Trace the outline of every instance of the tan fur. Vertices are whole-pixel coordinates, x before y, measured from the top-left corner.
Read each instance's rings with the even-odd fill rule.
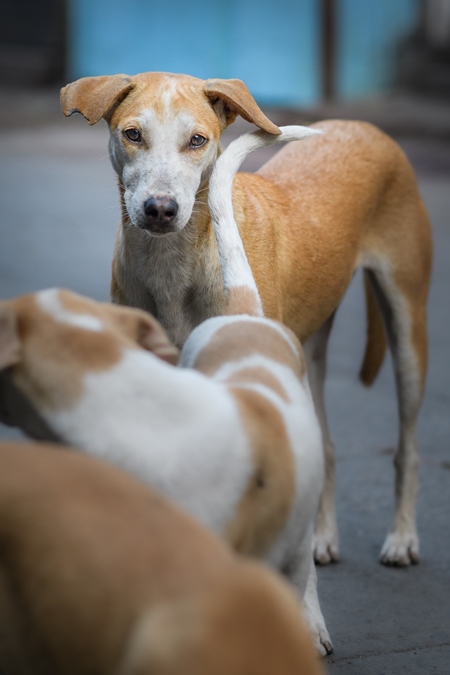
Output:
[[[233,79],[229,80],[217,79],[207,80],[205,91],[209,97],[219,97],[232,107],[233,112],[227,121],[231,122],[235,117],[237,113],[242,116],[245,120],[256,125],[262,129],[268,132],[276,135],[281,134],[279,128],[274,124],[264,115],[251,96],[246,86],[241,80]]]
[[[0,443],[0,662],[4,672],[21,674],[96,675],[236,675],[319,675],[321,671],[293,596],[281,581],[257,564],[239,560],[219,540],[156,493],[111,466],[78,453],[43,444]]]
[[[186,603],[176,611],[170,612],[164,607],[144,624],[155,638],[151,641],[137,638],[136,644],[142,655],[143,665],[133,671],[133,675],[172,675],[179,673],[183,675],[229,675],[233,673],[240,675],[272,675],[276,673],[282,675],[318,675],[324,672],[310,652],[307,635],[294,630],[288,618],[295,619],[292,606],[285,605],[286,617],[278,615],[276,623],[272,614],[273,609],[261,594],[262,584],[248,569],[247,579],[229,579],[223,584],[221,598],[199,598],[197,603]],[[239,621],[230,621],[224,611],[237,595],[240,599],[240,610]],[[198,622],[199,608],[207,619],[202,623]],[[283,644],[283,650],[274,650],[273,642]],[[233,643],[234,649],[224,650],[223,643]],[[186,659],[186,645],[188,641],[190,658]],[[164,661],[169,661],[170,667],[163,667]],[[122,675],[129,675],[130,671],[126,669]],[[150,670],[144,668],[144,664],[150,666]],[[257,649],[248,648],[256,644]],[[301,654],[302,664],[297,657]],[[293,613],[289,618],[288,610]],[[272,590],[276,591],[275,582]]]
[[[240,287],[234,287],[229,289],[227,296],[227,304],[225,314],[230,315],[248,314],[253,315],[257,314],[258,301],[257,296],[253,291],[253,290],[245,286]]]
[[[253,323],[242,320],[229,326],[224,326],[217,331],[209,342],[207,350],[200,352],[193,367],[211,377],[224,362],[233,362],[256,353],[284,364],[293,370],[299,379],[303,378],[306,370],[304,356],[300,349],[297,353],[287,342],[285,338],[276,329],[267,326],[255,328]],[[296,343],[296,337],[292,335],[293,347]]]
[[[227,384],[232,387],[252,383],[260,385],[267,388],[272,391],[284,401],[287,403],[291,402],[281,381],[269,370],[262,366],[256,367],[251,367],[247,366],[241,368],[227,378]]]
[[[130,92],[134,85],[131,82],[131,78],[126,75],[117,75],[113,77],[103,76],[92,78],[84,78],[80,79],[75,93],[74,88],[66,87],[61,91],[61,100],[63,104],[63,112],[67,117],[76,112],[80,112],[90,124],[94,124],[110,112],[113,107],[117,105]],[[94,97],[92,94],[94,90],[101,94]]]
[[[387,341],[385,335],[385,331],[381,315],[368,279],[367,273],[364,273],[364,285],[366,302],[367,320],[367,334],[366,349],[362,365],[359,376],[361,380],[366,386],[370,386],[374,381],[378,373],[383,361],[386,349]]]
[[[89,314],[98,317],[106,327],[115,329],[116,336],[123,342],[129,339],[129,344],[135,346],[136,343],[165,360],[175,365],[178,359],[178,351],[170,342],[167,335],[157,320],[146,312],[135,309],[131,311],[125,307],[117,307],[107,303],[97,303],[67,291],[61,290],[58,294],[62,305],[72,312],[82,314],[88,310]]]
[[[287,521],[295,495],[295,469],[290,444],[283,419],[274,406],[256,392],[236,388],[232,392],[239,407],[243,424],[253,449],[253,461],[255,469],[252,479],[232,521],[228,527],[227,538],[235,549],[243,553],[259,556],[264,556]],[[261,377],[262,373],[257,373],[256,377]],[[259,381],[252,377],[251,382]]]
[[[324,130],[324,135],[302,143],[301,153],[293,144],[285,147],[254,176],[238,174],[235,181],[234,198],[239,223],[246,251],[264,304],[265,314],[285,322],[303,342],[321,326],[339,303],[355,269],[361,262],[361,256],[372,251],[383,256],[384,250],[391,261],[427,291],[422,279],[429,274],[430,244],[429,230],[411,170],[403,154],[391,140],[369,125],[360,123],[322,122],[316,126]],[[411,222],[404,215],[408,201],[423,223],[411,231]]]

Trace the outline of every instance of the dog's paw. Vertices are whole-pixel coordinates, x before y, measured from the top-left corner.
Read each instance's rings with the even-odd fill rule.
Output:
[[[303,601],[304,615],[316,650],[321,656],[325,656],[333,652],[333,645],[329,635],[321,609],[317,591],[317,573],[312,559],[310,557],[310,571]]]
[[[312,634],[313,640],[314,645],[317,652],[323,657],[332,654],[334,649],[331,639],[324,622],[323,621],[312,624],[310,623],[310,630]]]
[[[400,534],[395,532],[388,535],[381,550],[380,557],[380,562],[385,565],[402,567],[418,563],[420,559],[419,552],[419,541],[416,533]]]
[[[339,561],[339,548],[337,531],[330,528],[330,529],[315,532],[313,538],[313,553],[314,561],[318,564],[323,565]]]

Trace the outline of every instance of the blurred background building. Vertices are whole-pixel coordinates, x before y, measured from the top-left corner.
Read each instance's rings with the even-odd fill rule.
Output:
[[[200,77],[237,77],[243,79],[261,104],[286,107],[309,106],[324,100],[362,98],[400,86],[441,94],[450,94],[450,0],[80,0],[0,0],[0,85],[55,85],[84,76],[125,72],[131,74],[148,70],[183,72]]]

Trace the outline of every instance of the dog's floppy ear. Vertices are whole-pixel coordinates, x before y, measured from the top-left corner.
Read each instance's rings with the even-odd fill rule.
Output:
[[[21,345],[17,328],[17,317],[14,309],[4,302],[0,302],[0,371],[19,362],[20,360]]]
[[[65,116],[69,116],[76,112],[81,113],[91,126],[107,115],[115,105],[121,102],[134,87],[130,77],[123,74],[111,76],[85,77],[69,84],[61,89],[60,98],[62,110]]]
[[[142,316],[138,326],[138,333],[137,340],[140,345],[147,350],[153,353],[161,359],[173,365],[177,365],[179,358],[179,350],[170,340],[160,323],[151,315],[142,312]]]
[[[172,344],[160,323],[150,314],[143,310],[135,308],[109,304],[104,304],[104,306],[113,322],[134,341],[146,350],[151,352],[163,360],[173,365],[177,365],[179,358],[179,350]]]
[[[238,79],[208,79],[205,84],[205,92],[219,117],[223,118],[224,124],[224,128],[233,122],[238,114],[247,121],[254,124],[264,131],[276,135],[281,133],[280,129],[265,116],[253,98],[244,82]]]

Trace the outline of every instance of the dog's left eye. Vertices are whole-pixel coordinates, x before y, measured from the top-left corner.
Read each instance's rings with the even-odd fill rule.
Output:
[[[207,141],[208,139],[199,134],[196,134],[191,138],[190,143],[190,147],[200,147],[204,145]]]
[[[141,135],[138,129],[132,128],[128,129],[127,128],[124,132],[127,138],[131,141],[135,142],[139,142],[141,139]]]

